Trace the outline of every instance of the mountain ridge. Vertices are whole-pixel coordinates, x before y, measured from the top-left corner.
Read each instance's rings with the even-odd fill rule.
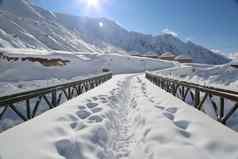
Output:
[[[57,13],[46,10],[38,6],[31,4],[29,0],[10,0],[12,1],[2,0],[2,4],[0,6],[0,21],[4,22],[0,24],[0,47],[29,48],[75,51],[85,51],[107,53],[116,52],[134,54],[136,53],[145,55],[150,54],[154,54],[159,55],[165,52],[171,52],[177,55],[183,54],[191,56],[196,63],[221,64],[229,62],[229,59],[221,55],[215,53],[210,50],[191,42],[184,42],[178,38],[170,34],[163,34],[155,36],[150,35],[126,30],[115,22],[105,18],[95,18],[75,16],[62,13]],[[103,26],[99,26],[100,22]]]

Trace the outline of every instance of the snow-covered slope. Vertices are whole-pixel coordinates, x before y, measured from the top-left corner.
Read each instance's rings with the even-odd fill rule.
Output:
[[[55,15],[49,11],[33,6],[25,0],[2,0],[0,7],[0,47],[30,48],[47,49],[65,50],[72,51],[91,51],[93,50],[88,44],[81,40],[79,35],[75,35],[65,28],[55,20]]]
[[[203,85],[217,87],[225,89],[229,89],[231,90],[238,91],[238,69],[230,66],[231,63],[228,64],[216,66],[210,65],[190,64],[186,64],[178,65],[176,67],[158,71],[155,71],[156,73],[170,78],[193,82],[196,83]]]
[[[175,64],[171,62],[168,62],[155,59],[137,57],[125,55],[117,54],[112,54],[108,55],[96,53],[80,52],[52,51],[37,50],[27,49],[0,49],[0,53],[4,53],[2,54],[9,57],[18,58],[15,60],[9,61],[0,57],[0,96],[12,93],[30,89],[36,89],[40,87],[46,87],[50,83],[57,83],[74,78],[81,76],[87,76],[93,74],[101,73],[104,68],[108,69],[115,74],[122,73],[135,73],[142,72],[146,70],[153,70],[169,68],[174,66]],[[26,60],[22,60],[26,57],[48,59],[62,59],[68,61],[65,66],[55,66],[49,67],[45,66],[38,62],[33,62]]]
[[[31,159],[43,159],[47,158],[54,159],[113,159],[156,159],[160,158],[165,159],[209,159],[213,158],[220,159],[238,159],[238,134],[221,124],[213,120],[206,115],[185,104],[180,100],[156,87],[142,76],[128,75],[116,75],[113,79],[98,87],[42,115],[0,134],[0,158],[5,159],[14,159],[18,158]]]
[[[149,54],[153,53],[158,55],[167,52],[171,52],[177,54],[177,55],[182,54],[188,55],[192,57],[194,62],[198,63],[217,64],[221,64],[230,61],[225,57],[193,43],[191,41],[187,42],[183,42],[178,38],[170,34],[162,34],[158,36],[153,36],[135,32],[130,32],[124,29],[119,25],[113,21],[104,18],[94,19],[96,18],[82,17],[72,16],[58,13],[57,15],[58,21],[70,30],[80,33],[82,38],[89,43],[101,48],[105,48],[108,46],[114,46],[125,50],[133,54],[136,52],[142,54]],[[99,26],[99,23],[103,23],[102,27]]]
[[[2,0],[0,7],[0,47],[31,48],[61,50],[71,51],[110,52],[119,52],[124,53],[129,51],[132,55],[136,52],[142,54],[160,54],[168,51],[177,54],[186,54],[194,58],[194,62],[214,64],[221,64],[230,61],[226,58],[200,46],[196,45],[191,42],[184,42],[177,38],[169,34],[163,34],[158,36],[146,35],[141,33],[131,32],[128,31],[116,23],[105,18],[98,18],[80,17],[56,13],[54,13],[33,5],[26,0]],[[103,27],[99,27],[99,23],[103,23]]]

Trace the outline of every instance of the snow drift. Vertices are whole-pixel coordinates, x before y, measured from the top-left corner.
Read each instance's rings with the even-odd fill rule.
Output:
[[[146,70],[155,70],[168,68],[174,66],[175,64],[171,62],[168,62],[155,59],[137,57],[125,55],[115,54],[105,54],[82,52],[51,51],[38,50],[26,49],[0,49],[0,52],[9,57],[19,58],[15,61],[9,61],[5,59],[0,58],[0,96],[15,92],[24,91],[31,89],[36,89],[40,87],[44,87],[69,80],[73,80],[93,74],[101,73],[103,69],[108,69],[114,73],[112,74],[127,73],[137,73],[142,72]],[[69,61],[65,65],[59,66],[53,66],[49,67],[45,66],[38,62],[22,61],[22,59],[26,59],[28,57],[34,58],[49,59],[62,59],[65,61]]]
[[[238,69],[231,66],[232,62],[228,64],[215,66],[211,65],[190,64],[185,64],[175,66],[177,67],[170,68],[163,70],[156,71],[154,72],[163,76],[175,79],[183,80],[184,81],[188,81],[196,83],[207,86],[211,86],[226,89],[235,90],[233,91],[238,91]]]

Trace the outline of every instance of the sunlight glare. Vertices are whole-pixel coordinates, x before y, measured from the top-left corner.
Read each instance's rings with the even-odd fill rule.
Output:
[[[99,22],[99,27],[101,27],[102,28],[104,24],[102,23],[104,22]]]
[[[91,7],[97,8],[99,5],[99,0],[87,0],[88,6]]]

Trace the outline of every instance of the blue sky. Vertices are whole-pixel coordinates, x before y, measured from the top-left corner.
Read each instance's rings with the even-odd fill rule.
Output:
[[[177,33],[178,37],[184,40],[190,40],[209,48],[220,50],[227,53],[238,52],[238,0],[98,0],[98,5],[94,6],[88,6],[87,2],[88,0],[33,0],[34,3],[42,7],[55,11],[78,15],[100,17],[107,17],[116,21],[128,30],[136,31],[155,35],[159,34],[163,31]]]

